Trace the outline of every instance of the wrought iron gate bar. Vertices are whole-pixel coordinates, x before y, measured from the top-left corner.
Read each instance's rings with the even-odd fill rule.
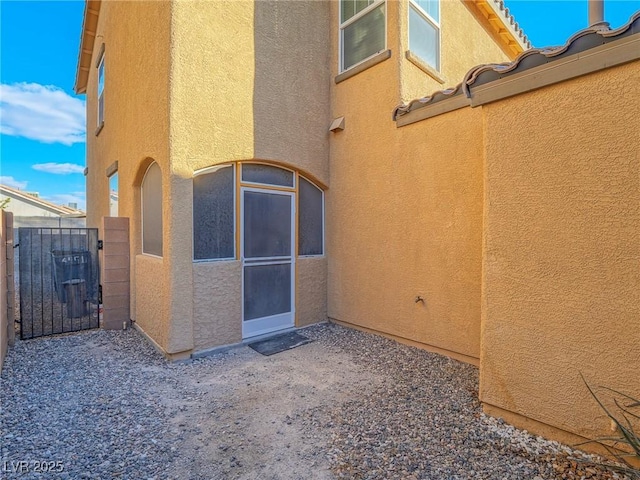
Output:
[[[20,324],[21,338],[24,339],[99,327],[98,307],[99,275],[98,250],[98,229],[64,228],[22,227],[17,229],[19,241],[19,272]]]

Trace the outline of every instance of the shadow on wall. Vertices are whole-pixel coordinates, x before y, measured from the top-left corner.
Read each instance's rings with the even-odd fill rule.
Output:
[[[291,2],[269,0],[254,3],[254,29],[255,73],[253,97],[254,121],[254,158],[286,162],[317,177],[323,182],[327,182],[329,141],[328,132],[330,88],[330,2],[321,2],[310,0]]]

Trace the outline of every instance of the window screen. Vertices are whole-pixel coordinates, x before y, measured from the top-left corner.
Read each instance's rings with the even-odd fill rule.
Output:
[[[299,193],[299,227],[298,231],[299,239],[299,255],[323,255],[323,192],[313,184],[301,177],[300,176]]]
[[[228,165],[214,171],[195,176],[193,180],[193,208],[194,260],[235,258],[235,232],[234,219],[235,209],[234,192],[235,188],[234,175],[234,166]]]
[[[242,164],[242,180],[246,182],[265,184],[289,187],[294,187],[294,177],[293,172],[276,167],[262,164]]]
[[[154,254],[152,255],[162,256],[163,245],[162,238],[162,176],[160,168],[155,161],[148,169],[145,175],[142,185],[142,221],[143,253]]]

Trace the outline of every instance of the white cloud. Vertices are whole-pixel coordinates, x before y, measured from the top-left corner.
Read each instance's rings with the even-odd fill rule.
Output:
[[[68,94],[58,87],[41,85],[36,83],[18,83],[16,84],[0,84],[0,133],[13,136],[23,137],[46,143],[61,143],[67,145],[85,142],[85,102]]]
[[[27,181],[20,181],[11,176],[0,176],[0,184],[1,184],[14,188],[22,190],[25,189],[28,183]]]
[[[65,175],[75,173],[84,173],[84,167],[76,164],[68,163],[45,163],[41,164],[36,164],[31,167],[35,170],[40,171],[48,173]]]

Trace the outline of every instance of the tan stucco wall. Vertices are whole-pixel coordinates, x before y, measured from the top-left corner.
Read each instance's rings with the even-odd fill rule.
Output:
[[[297,280],[296,301],[296,326],[300,327],[327,320],[327,259],[324,255],[323,257],[302,257],[297,259],[296,264],[296,276]]]
[[[329,29],[329,2],[198,2],[177,0],[172,2],[105,2],[101,9],[93,63],[97,58],[103,40],[106,45],[105,126],[97,137],[91,133],[96,117],[97,69],[90,71],[87,93],[89,134],[88,139],[89,174],[87,180],[89,211],[88,225],[99,225],[101,216],[108,215],[108,182],[105,171],[116,159],[119,163],[119,215],[131,217],[132,259],[141,252],[140,213],[140,186],[142,175],[152,159],[159,163],[163,176],[163,260],[140,257],[132,263],[133,286],[131,308],[141,328],[167,353],[175,354],[193,349],[195,341],[201,347],[227,343],[241,327],[241,316],[205,315],[212,332],[219,331],[220,318],[226,319],[228,332],[214,341],[202,319],[195,319],[198,331],[194,334],[194,317],[207,311],[195,306],[201,297],[200,285],[194,290],[194,270],[204,285],[217,284],[218,301],[241,304],[240,291],[214,268],[194,267],[192,260],[192,177],[195,170],[221,163],[256,158],[282,163],[300,170],[324,185],[328,184],[329,39],[321,33]]]
[[[389,114],[401,101],[424,96],[445,87],[404,57],[408,46],[407,28],[408,2],[388,1],[387,6],[387,46],[391,51],[391,58],[335,85],[332,90],[332,117],[345,116],[345,130],[331,135],[331,187],[327,196],[328,316],[333,319],[413,341],[433,350],[477,364],[480,351],[480,305],[482,206],[482,117],[480,109],[456,111],[414,126],[397,129]],[[444,1],[442,5],[442,74],[449,87],[459,83],[468,69],[479,63],[504,61],[507,57],[475,21],[473,16],[460,1]],[[337,75],[338,29],[333,34],[332,72]],[[336,1],[331,12],[337,25],[338,6]],[[414,301],[419,295],[426,303]]]
[[[242,287],[242,269],[240,261],[214,261],[193,263],[194,288],[193,297],[194,327],[193,325],[195,351],[221,345],[239,343],[242,339],[242,325],[240,321],[242,313],[241,291]]]
[[[297,1],[270,1],[263,0],[255,2],[254,17],[255,76],[253,90],[254,158],[282,161],[310,174],[324,184],[328,184],[328,172],[330,107],[329,102],[331,72],[329,67],[330,55],[330,40],[327,32],[331,30],[329,2],[313,0]]]
[[[137,301],[136,324],[161,348],[166,351],[168,341],[170,317],[169,312],[169,303],[165,297],[160,296],[157,292],[168,292],[165,270],[164,259],[147,255],[136,255],[135,260],[136,275],[134,279]]]
[[[172,179],[168,194],[173,200],[174,212],[167,226],[171,246],[167,259],[173,283],[172,321],[172,337],[177,345],[187,345],[189,326],[193,321],[193,337],[196,350],[241,340],[241,269],[224,263],[192,264],[192,176],[194,171],[218,164],[241,160],[258,159],[277,162],[302,171],[326,185],[328,181],[329,72],[328,65],[329,39],[323,34],[329,27],[329,4],[325,2],[232,1],[228,2],[176,1],[172,9],[171,126],[171,159]],[[306,277],[313,285],[327,280]],[[298,284],[297,290],[309,290],[306,284]],[[200,305],[201,300],[206,305],[215,305],[219,311]]]
[[[100,227],[102,216],[109,216],[109,188],[106,169],[118,160],[119,216],[130,217],[132,293],[130,313],[163,349],[168,348],[168,337],[163,331],[168,321],[167,311],[171,294],[168,283],[163,281],[168,275],[167,264],[148,259],[153,268],[144,268],[145,262],[134,260],[141,251],[140,213],[140,185],[144,171],[153,158],[162,170],[164,184],[169,184],[169,132],[168,123],[170,2],[102,2],[92,64],[88,79],[87,98],[87,227]],[[97,73],[96,63],[103,42],[105,46],[105,119],[104,126],[97,137]],[[164,223],[168,223],[169,199],[165,194],[163,199]],[[165,231],[164,244],[168,244],[168,235]],[[138,273],[136,266],[143,267]]]
[[[388,47],[392,52],[391,59],[334,87],[332,80],[337,73],[337,2],[201,1],[175,0],[171,2],[105,2],[101,10],[97,35],[106,43],[105,127],[97,138],[89,134],[88,157],[92,159],[87,182],[91,207],[88,223],[98,225],[100,216],[108,214],[108,184],[104,170],[117,159],[119,163],[120,215],[131,217],[132,259],[141,252],[139,187],[142,172],[153,158],[163,172],[164,252],[162,262],[140,260],[132,263],[133,284],[146,292],[132,292],[131,310],[142,327],[167,353],[176,354],[215,343],[205,324],[209,320],[212,332],[219,330],[221,318],[228,318],[229,335],[234,336],[241,320],[209,314],[207,320],[196,318],[203,310],[197,307],[201,292],[195,283],[216,284],[219,301],[226,304],[230,295],[240,303],[236,286],[220,280],[216,268],[195,267],[192,260],[192,178],[194,171],[221,163],[255,159],[287,164],[327,187],[327,206],[341,212],[328,222],[327,239],[340,224],[342,243],[327,242],[328,259],[336,248],[336,265],[344,259],[344,271],[351,264],[352,244],[369,251],[379,273],[385,260],[397,261],[397,272],[405,271],[412,263],[404,248],[404,234],[390,241],[355,233],[354,225],[365,225],[363,232],[374,232],[382,225],[376,214],[391,212],[400,205],[397,190],[412,183],[393,167],[397,149],[406,142],[390,119],[390,113],[403,97],[424,95],[441,86],[405,60],[407,2],[387,2]],[[403,307],[411,315],[388,329],[385,313],[393,313],[399,291],[412,302],[420,282],[400,282],[397,292],[386,292],[385,309],[368,307],[376,312],[371,328],[443,344],[462,355],[477,356],[476,328],[454,321],[455,339],[448,341],[436,325],[449,290],[449,266],[440,265],[443,277],[427,316],[436,323],[416,326],[414,317],[425,317],[416,304]],[[443,6],[443,73],[446,79],[458,76],[475,64],[505,58],[473,22],[471,15],[461,3]],[[324,317],[323,294],[310,292],[326,283],[324,262],[301,261],[297,291],[297,323],[303,325]],[[356,223],[342,224],[353,212],[350,197],[366,191],[368,201],[387,195],[397,201],[364,207]],[[336,304],[350,307],[336,312],[343,320],[358,323],[361,313],[351,318],[352,305],[344,298],[362,298],[358,283],[352,283],[336,297]],[[474,247],[460,246],[476,233],[461,219],[462,241],[442,248],[449,254],[451,248],[470,265],[476,261]],[[91,70],[87,92],[89,127],[96,116],[96,69]],[[466,54],[447,60],[449,44],[465,28]],[[334,135],[327,132],[331,118],[347,115],[347,131]],[[163,326],[150,327],[151,313],[160,303]],[[462,205],[456,214],[460,219],[477,214],[475,205]],[[464,153],[450,168],[455,171],[473,161]],[[451,316],[457,319],[473,310],[467,303]],[[470,150],[479,139],[466,140],[466,131],[459,133]],[[332,199],[333,180],[345,191]],[[477,178],[471,176],[469,187],[475,192]],[[456,30],[444,24],[457,25],[456,15],[463,26]],[[164,276],[160,283],[150,276],[153,272]],[[443,166],[444,157],[432,158],[434,163]],[[336,171],[329,172],[329,155]],[[138,264],[153,267],[134,271]],[[445,183],[433,183],[436,192]],[[443,221],[434,217],[424,223]],[[428,294],[433,286],[424,285]]]
[[[329,301],[329,317],[421,343],[470,362],[479,357],[482,203],[482,119],[480,110],[467,109],[450,113],[426,122],[398,129],[390,122],[375,129],[366,124],[367,115],[349,120],[348,133],[334,141],[336,153],[352,149],[351,162],[332,163],[332,188],[328,201]],[[372,140],[365,146],[358,138],[366,134]],[[419,295],[425,302],[414,302]]]
[[[494,414],[493,406],[520,414],[556,428],[590,438],[610,433],[609,422],[588,393],[580,377],[581,372],[592,386],[605,386],[640,397],[637,366],[640,362],[640,289],[640,132],[636,113],[640,110],[640,65],[637,61],[484,106],[486,143],[483,317],[480,398]],[[563,440],[562,434],[532,423],[531,429]],[[503,132],[514,132],[506,140]]]
[[[188,1],[176,0],[172,10],[172,52],[174,60],[171,67],[171,143],[172,169],[176,175],[190,177],[193,171],[214,165],[239,160],[262,159],[283,163],[306,172],[326,185],[328,178],[329,71],[328,64],[329,41],[325,33],[329,28],[329,3],[313,1]]]
[[[461,82],[464,76],[473,66],[483,63],[497,63],[509,61],[509,57],[504,53],[501,47],[485,29],[472,12],[461,0],[440,0],[441,64],[439,75],[441,82],[426,73],[416,65],[405,58],[405,52],[409,50],[408,23],[409,7],[408,1],[400,3],[399,19],[400,23],[400,49],[398,57],[400,61],[401,100],[405,102],[428,95],[436,91],[455,86]]]

